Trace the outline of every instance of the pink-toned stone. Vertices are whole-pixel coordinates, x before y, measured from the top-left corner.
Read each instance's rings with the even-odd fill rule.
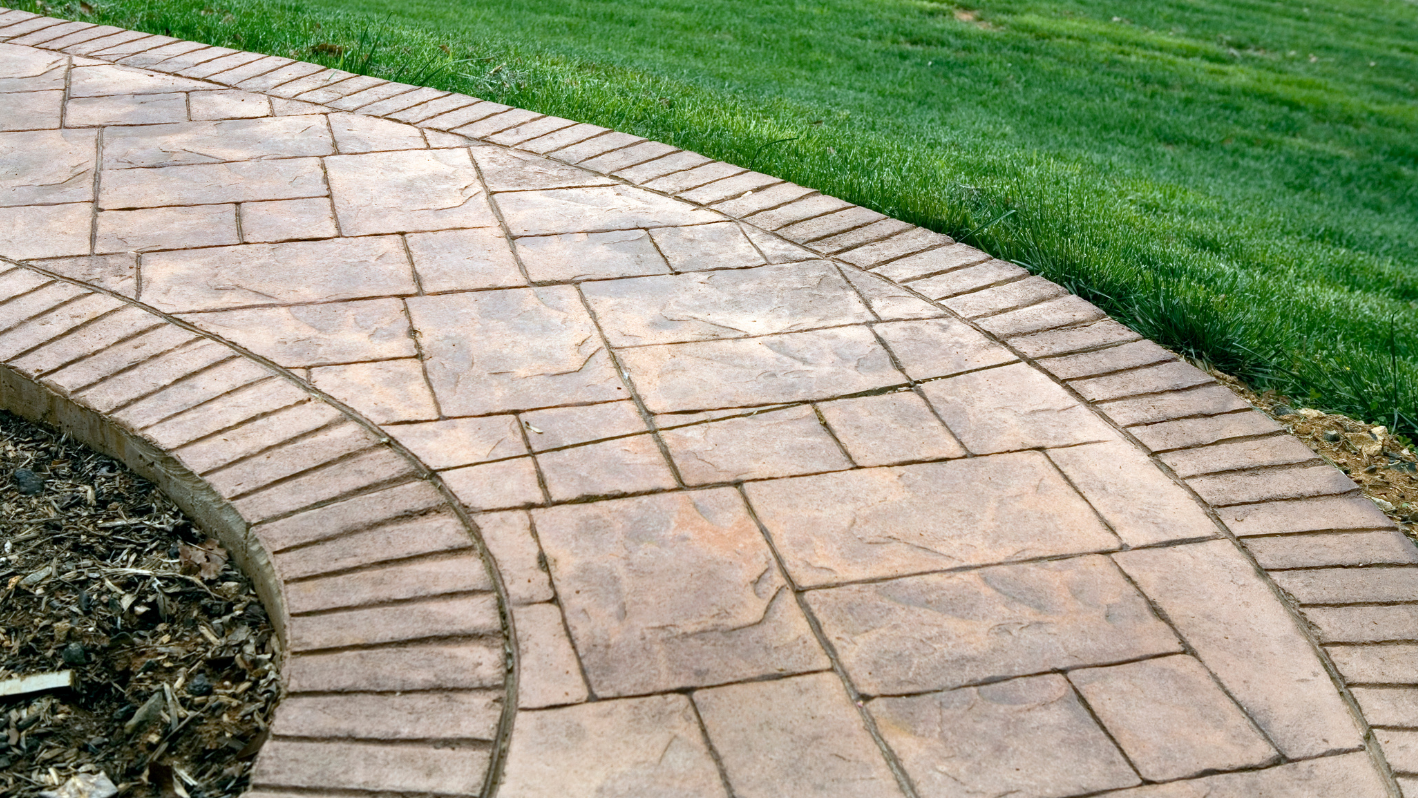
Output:
[[[1222,540],[1149,550],[1136,550],[1114,555],[1115,560],[1168,617],[1204,663],[1286,757],[1316,756],[1357,747],[1362,743],[1352,717],[1302,630],[1252,565],[1229,541]]]
[[[580,665],[563,623],[560,608],[551,604],[536,604],[513,608],[519,652],[518,706],[522,709],[536,709],[584,702],[588,697],[588,690],[581,673]]]
[[[1296,599],[1302,605],[1323,604],[1327,605],[1405,602],[1418,598],[1418,568],[1401,567],[1328,568],[1282,572],[1271,575],[1277,585]]]
[[[259,244],[155,254],[143,258],[143,301],[158,308],[176,312],[363,298],[416,292],[406,254],[398,236],[273,244]],[[350,269],[348,264],[360,264],[358,269]]]
[[[551,159],[496,147],[479,146],[472,149],[472,155],[480,170],[484,182],[490,191],[520,191],[615,184],[613,180],[591,171],[557,162]]]
[[[877,221],[828,237],[814,239],[810,243],[811,248],[818,252],[828,254],[838,254],[869,243],[878,243],[909,230],[917,229],[907,223],[881,216]],[[875,268],[878,264],[847,261],[864,268]],[[808,240],[793,234],[792,240],[803,241]],[[784,233],[792,228],[785,228]]]
[[[839,269],[866,302],[874,314],[879,318],[886,321],[942,317],[947,315],[944,311],[927,301],[883,278],[853,267],[844,266]]]
[[[335,113],[328,117],[338,150],[343,154],[352,154],[388,150],[401,150],[424,149],[427,145],[419,128],[371,116],[359,114]]]
[[[1062,388],[1034,368],[1021,363],[999,367],[923,384],[921,389],[949,428],[970,451],[980,454],[1038,447],[1052,447],[1116,439],[1117,434]]]
[[[482,514],[475,519],[475,523],[497,566],[507,590],[509,601],[516,605],[550,601],[554,598],[549,575],[545,567],[540,547],[535,538],[528,515],[524,510]]]
[[[758,194],[755,203],[766,209],[746,217],[739,207],[746,207],[731,201],[718,209],[740,218],[764,230],[776,230],[791,224],[850,208],[851,204],[837,198],[815,193],[791,184],[783,184]],[[769,206],[770,201],[780,203],[775,207]],[[790,198],[786,203],[783,198]],[[793,196],[800,194],[801,198]]]
[[[324,196],[327,192],[318,159],[294,158],[274,160],[174,166],[155,169],[134,169],[118,170],[107,174],[101,184],[99,198],[101,207],[108,209],[221,203]]]
[[[1150,341],[1140,340],[1085,353],[1041,359],[1038,366],[1062,379],[1079,379],[1162,363],[1174,362],[1177,358],[1174,354]]]
[[[297,512],[316,504],[352,495],[384,485],[404,481],[413,475],[412,465],[404,458],[391,450],[382,447],[366,451],[335,463],[276,484],[233,502],[233,507],[250,521],[257,522]]]
[[[1040,454],[1024,453],[950,462],[852,471],[745,485],[747,495],[797,585],[810,587],[1018,560],[1116,549],[1117,540]]]
[[[925,380],[1006,363],[1017,359],[1008,349],[993,341],[959,320],[946,318],[940,319],[896,322],[876,325],[874,329],[886,343],[908,375],[917,380]]]
[[[5,46],[0,51],[4,66],[4,75],[0,77],[0,93],[26,92],[63,89],[67,67],[66,59],[62,54],[29,48]]]
[[[0,174],[0,206],[9,206],[85,202],[93,200],[93,172],[96,156],[96,139],[93,131],[77,130],[48,130],[6,133],[0,133],[0,159],[6,166]],[[13,252],[6,251],[7,256],[16,257]]]
[[[620,438],[539,454],[537,458],[552,501],[568,501],[594,496],[620,495],[673,488],[677,484],[652,436],[641,435]]]
[[[403,646],[392,648],[322,654],[291,656],[282,668],[290,693],[313,692],[374,691],[389,692],[438,689],[477,689],[500,685],[506,668],[502,642],[485,640]]]
[[[1010,338],[1062,327],[1067,327],[1106,318],[1105,314],[1094,305],[1077,296],[1066,295],[1042,303],[984,318],[979,321],[980,326],[992,334],[1002,338]]]
[[[461,134],[484,139],[497,144],[512,146],[576,124],[571,120],[556,117],[544,116],[526,121],[522,119],[513,119],[509,113],[496,120],[488,120],[458,129]],[[484,133],[494,127],[501,128],[494,133]]]
[[[274,96],[270,98],[274,116],[307,116],[328,114],[329,110],[323,106]]]
[[[415,481],[347,499],[330,505],[255,527],[252,531],[269,551],[275,552],[375,527],[385,522],[411,517],[445,505],[442,495],[427,482]]]
[[[213,401],[196,407],[157,424],[144,429],[144,434],[165,449],[172,449],[238,425],[260,415],[275,412],[310,400],[310,395],[301,387],[290,381],[274,376],[240,388]]]
[[[315,386],[347,404],[375,423],[437,419],[438,413],[425,377],[422,363],[417,358],[347,365],[315,367],[311,371],[311,381]]]
[[[145,397],[166,391],[169,396],[144,409],[159,415],[146,415],[141,420],[153,423],[198,401],[193,395],[209,398],[213,391],[234,388],[263,376],[251,373],[246,362],[236,359],[230,348],[204,340],[198,343],[166,353],[106,379],[81,391],[84,402],[100,412],[109,413],[124,408]],[[227,385],[224,378],[232,368],[245,380]],[[218,373],[211,370],[224,364],[225,368]],[[187,385],[180,381],[195,376]],[[67,369],[55,375],[58,379]]]
[[[96,246],[97,253],[133,252],[230,245],[238,243],[235,205],[207,205],[181,208],[155,208],[125,211],[110,210],[98,212]]]
[[[886,798],[903,795],[881,751],[868,732],[857,709],[836,675],[829,672],[770,681],[733,685],[697,691],[694,700],[735,795],[745,798],[773,798],[790,795],[806,798]]]
[[[472,539],[457,517],[449,511],[394,521],[277,553],[274,559],[282,579],[288,581],[344,571],[383,562],[440,553],[471,549]],[[302,593],[308,598],[319,598],[318,590],[312,589]],[[292,608],[293,613],[303,611]]]
[[[525,507],[545,502],[533,458],[525,457],[474,465],[441,472],[441,477],[460,502],[471,511],[481,511]]]
[[[596,233],[574,233],[550,236],[524,237],[516,240],[517,254],[532,281],[542,283],[669,273],[668,267],[654,245],[648,233],[642,230],[628,230]]]
[[[1385,729],[1376,731],[1375,735],[1384,753],[1385,758],[1395,772],[1411,774],[1418,773],[1418,730],[1404,729]]]
[[[1304,613],[1306,619],[1318,632],[1320,643],[1380,644],[1398,640],[1410,641],[1418,639],[1418,605],[1401,605],[1373,606],[1308,607]]]
[[[866,268],[874,268],[879,264],[909,255],[955,243],[951,238],[920,227],[908,227],[900,233],[844,252],[839,256],[847,262]]]
[[[446,794],[474,795],[481,790],[490,758],[487,748],[442,747],[425,743],[414,745],[372,745],[351,743],[277,739],[264,745],[252,775],[252,785],[361,790],[413,790]]]
[[[1418,643],[1392,643],[1383,646],[1363,645],[1328,645],[1325,649],[1348,684],[1391,685],[1418,685]]]
[[[809,250],[795,245],[775,235],[766,233],[746,224],[739,224],[741,229],[758,250],[762,253],[769,263],[785,263],[816,259],[819,255]]]
[[[1261,566],[1268,570],[1338,566],[1418,564],[1418,548],[1397,530],[1368,532],[1344,532],[1321,534],[1286,535],[1274,537],[1254,537],[1246,539],[1245,545]]]
[[[1188,363],[1174,360],[1139,369],[1070,382],[1071,386],[1090,401],[1104,401],[1123,397],[1172,391],[1213,383],[1212,377]]]
[[[520,286],[527,283],[512,253],[511,245],[496,227],[415,234],[406,237],[420,283],[427,292],[437,292],[486,288]]]
[[[1040,563],[999,566],[961,574],[938,574],[807,592],[807,601],[842,660],[848,675],[863,693],[874,695],[924,692],[1064,668],[1113,663],[1182,649],[1174,635],[1152,612],[1146,601],[1105,558],[1095,556]]]
[[[818,239],[839,234],[887,219],[884,215],[865,208],[851,206],[842,210],[797,222],[778,228],[776,234],[794,242],[809,242]]]
[[[621,351],[620,359],[651,412],[658,413],[748,406],[827,398],[906,383],[905,377],[894,368],[886,351],[866,327],[848,327],[742,339],[645,346]]]
[[[502,629],[495,596],[491,594],[476,594],[471,596],[438,597],[396,605],[349,609],[317,615],[292,617],[289,626],[290,647],[292,652],[315,651],[336,648],[377,645],[407,641],[455,637],[473,637],[500,633]]]
[[[691,226],[659,228],[651,231],[655,244],[667,260],[672,270],[679,272],[752,267],[764,264],[764,258],[736,224],[725,222]]]
[[[274,735],[322,738],[359,738],[377,740],[416,740],[433,738],[493,740],[501,713],[501,691],[478,691],[399,694],[372,694],[341,696],[292,696],[282,701],[271,730]]]
[[[977,265],[930,276],[910,282],[913,289],[933,298],[941,299],[980,290],[1012,280],[1026,277],[1029,273],[1020,267],[999,260],[988,260]],[[894,261],[876,271],[887,276],[892,272],[900,272],[917,265],[910,263],[915,258],[907,258],[900,261]],[[923,254],[927,256],[952,249],[947,247],[940,250],[934,250]],[[929,268],[935,264],[921,264],[919,268]]]
[[[434,99],[446,96],[446,92],[424,87],[419,87],[412,90],[399,93],[358,107],[361,113],[374,116],[388,116],[404,110],[413,108]]]
[[[718,161],[713,161],[693,168],[677,172],[645,182],[645,187],[669,194],[674,194],[709,184],[727,177],[743,173],[747,171],[741,167]],[[555,153],[553,157],[560,157],[561,153]]]
[[[68,102],[65,111],[65,127],[113,125],[142,125],[181,122],[186,122],[188,118],[187,94],[171,93],[88,98],[74,98]]]
[[[857,465],[871,466],[962,457],[966,452],[934,415],[924,401],[915,393],[906,391],[858,398],[837,400],[819,405],[819,409],[830,428]]]
[[[293,614],[298,614],[424,598],[448,594],[492,591],[492,583],[484,565],[473,552],[465,551],[459,556],[420,559],[284,584],[287,608]],[[462,536],[463,550],[467,548],[468,539],[465,529]]]
[[[235,464],[204,475],[204,479],[222,495],[228,497],[243,496],[274,482],[331,462],[339,458],[374,447],[378,442],[364,427],[347,421],[321,430]]]
[[[688,699],[680,694],[600,702],[517,714],[500,792],[521,798],[609,798],[613,796],[659,798],[729,798]]]
[[[528,441],[535,452],[603,439],[647,432],[646,424],[635,404],[629,401],[547,409],[521,414]]]
[[[64,276],[132,298],[137,294],[137,259],[134,253],[115,254],[54,259],[45,259],[33,261],[35,265]]]
[[[1160,459],[1180,476],[1187,478],[1199,475],[1267,466],[1290,465],[1312,461],[1319,462],[1318,456],[1307,446],[1291,436],[1283,435],[1238,442],[1193,448],[1162,455]]]
[[[703,223],[722,220],[718,214],[627,185],[508,193],[497,196],[497,202],[513,236],[541,235],[632,229]]]
[[[1262,770],[1214,775],[1188,781],[1144,786],[1118,792],[1105,793],[1101,798],[1327,798],[1337,795],[1355,798],[1386,798],[1391,794],[1367,753],[1359,752],[1344,755],[1288,764]]]
[[[581,288],[613,347],[764,335],[871,321],[873,316],[835,268],[826,262],[706,272],[590,283]]]
[[[899,757],[921,798],[971,798],[982,795],[1068,796],[1136,784],[1140,781],[1062,676],[1053,674],[918,696],[874,699],[868,706],[884,738]]]
[[[1343,494],[1356,490],[1356,485],[1345,475],[1329,464],[1323,463],[1318,465],[1225,474],[1192,478],[1187,482],[1203,499],[1216,506],[1251,503],[1272,500]]]
[[[1116,423],[1126,426],[1155,423],[1196,416],[1207,416],[1251,409],[1250,405],[1224,386],[1218,385],[1204,385],[1199,387],[1152,396],[1145,396],[1108,402],[1099,405],[1100,409]]]
[[[624,399],[626,392],[574,287],[556,286],[413,298],[407,302],[416,328],[421,332],[429,379],[444,411],[451,415],[474,415],[567,404]]]
[[[337,234],[332,205],[328,198],[317,198],[244,203],[240,207],[242,236],[246,243],[261,243],[308,239],[332,238]]]
[[[643,163],[617,170],[615,175],[638,185],[658,178],[710,163],[711,160],[699,154],[681,150]]]
[[[778,477],[846,469],[852,466],[837,443],[819,421],[812,406],[801,406],[782,410],[675,428],[663,432],[662,436],[687,485],[699,485]]]
[[[1078,352],[1105,345],[1138,340],[1140,336],[1122,325],[1109,319],[1103,319],[1098,321],[1025,335],[1011,340],[1010,345],[1031,357],[1040,357]]]
[[[341,231],[346,235],[366,235],[378,233],[430,231],[458,227],[483,227],[497,224],[466,150],[416,150],[336,156],[324,159]]]
[[[720,489],[562,506],[534,511],[533,517],[574,640],[594,692],[604,697],[731,682],[756,677],[824,669],[828,664],[740,497],[732,490]]]
[[[1196,776],[1210,770],[1231,770],[1263,765],[1278,759],[1276,753],[1236,704],[1222,691],[1199,661],[1187,656],[1175,656],[1103,668],[1078,670],[1069,674],[1069,678],[1143,777],[1151,781],[1165,781]]]
[[[604,173],[608,173],[652,160],[673,152],[677,149],[667,144],[650,141],[642,141],[630,146],[620,148],[579,162],[583,167]]]
[[[448,419],[410,424],[385,426],[384,430],[412,451],[426,466],[438,470],[524,455],[527,451],[514,416],[503,415],[473,418]]]
[[[169,325],[164,325],[101,350],[67,365],[46,377],[43,383],[64,392],[73,393],[124,370],[196,340],[196,336],[182,329]],[[203,354],[209,353],[214,358],[225,355],[215,348],[203,347]],[[214,361],[209,359],[203,365]]]
[[[583,123],[566,128],[562,128],[556,131],[522,143],[520,148],[533,152],[543,154],[555,154],[561,149],[585,142],[590,139],[600,136],[609,132],[606,128]]]
[[[328,129],[320,116],[243,119],[113,128],[104,132],[103,168],[107,170],[146,167],[205,164],[221,161],[245,161],[262,159],[328,155],[334,152]]]
[[[300,435],[313,431],[342,417],[338,411],[322,402],[308,401],[247,422],[235,428],[215,433],[185,446],[176,452],[177,456],[196,473],[201,474],[243,458]]]
[[[1269,502],[1261,504],[1225,508],[1217,512],[1221,519],[1237,536],[1262,535],[1337,530],[1393,529],[1393,524],[1373,502],[1362,496],[1354,495]]]
[[[1133,427],[1128,432],[1154,452],[1164,452],[1215,443],[1232,439],[1272,434],[1281,430],[1280,426],[1258,411],[1253,410],[1199,418],[1191,418]]]
[[[1350,690],[1358,702],[1367,721],[1375,726],[1410,726],[1414,718],[1418,716],[1418,688],[1408,687],[1357,687]]]
[[[366,107],[378,102],[388,100],[416,90],[414,86],[395,82],[382,81],[362,90],[347,94],[337,99],[332,100],[325,104],[330,107],[341,110],[352,111]]]
[[[26,312],[12,313],[0,312],[7,319],[0,323],[8,325],[0,335],[0,360],[8,361],[47,343],[76,328],[125,306],[122,302],[103,294],[93,293],[80,293],[77,298],[14,325]],[[55,284],[54,289],[69,287],[63,284]],[[16,304],[25,304],[23,298]],[[40,293],[50,293],[45,288]]]
[[[136,308],[128,307],[106,316],[45,344],[26,354],[8,361],[7,365],[18,372],[32,378],[38,377],[126,339],[137,336],[162,324],[161,320]]]
[[[1017,308],[1029,306],[1065,294],[1064,289],[1056,284],[1043,278],[1030,276],[1024,279],[942,300],[942,304],[966,318],[974,318],[992,315]]]
[[[1216,525],[1189,493],[1159,470],[1149,457],[1129,442],[1115,441],[1049,451],[1049,456],[1060,468],[1119,536],[1132,547],[1186,539],[1217,537],[1219,531]]]
[[[89,253],[89,229],[92,213],[92,203],[85,202],[73,204],[20,207],[0,207],[0,252],[9,258],[20,260],[84,255]]]
[[[35,91],[10,94],[4,94],[7,112],[0,120],[0,131],[13,131],[46,130],[58,128],[62,117],[64,100],[64,91]]]
[[[257,308],[188,315],[181,317],[203,329],[214,332],[286,367],[302,367],[370,360],[414,357],[416,352],[402,304],[395,299],[290,306],[279,308]]]

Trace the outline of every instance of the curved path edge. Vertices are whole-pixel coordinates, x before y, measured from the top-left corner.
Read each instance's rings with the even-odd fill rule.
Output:
[[[1418,551],[1349,480],[1223,386],[1049,282],[937,234],[783,181],[641,138],[465,97],[291,61],[11,11],[0,13],[0,40],[281,97],[296,114],[304,103],[388,119],[553,159],[738,219],[769,263],[821,258],[884,278],[853,280],[872,309],[936,306],[1002,345],[1104,418],[1204,507],[1232,543],[1244,557],[1235,567],[1258,571],[1284,603],[1338,690],[1359,718],[1366,749],[1393,795],[1418,789],[1404,774],[1417,773],[1418,639],[1411,607]],[[55,421],[159,480],[191,512],[225,535],[254,574],[281,574],[281,551],[311,552],[334,535],[367,534],[370,519],[360,516],[357,527],[333,508],[357,506],[357,497],[436,480],[432,472],[362,419],[283,369],[237,349],[229,359],[213,359],[198,333],[159,351],[204,351],[198,358],[167,357],[158,383],[197,389],[122,394],[120,378],[66,383],[57,377],[79,360],[45,345],[77,326],[150,312],[125,299],[81,290],[27,265],[8,268],[0,277],[16,284],[0,306],[7,406]],[[301,672],[286,670],[295,697],[286,701],[260,767],[290,769],[270,783],[319,790],[331,768],[355,768],[389,776],[383,790],[477,795],[497,772],[490,764],[505,740],[486,720],[496,713],[504,733],[515,700],[498,701],[497,713],[465,703],[446,705],[451,730],[440,741],[390,727],[382,736],[410,738],[361,763],[354,744],[325,742],[354,736],[347,727],[283,734],[281,724],[327,724],[331,715],[320,703],[348,686],[317,685],[305,699]],[[349,425],[360,446],[339,451],[330,464],[227,495],[162,456],[242,423],[308,404],[334,408],[319,430]],[[1199,646],[1209,620],[1229,612],[1222,595],[1240,582],[1216,560],[1201,560],[1178,549],[1138,552],[1127,575],[1143,586],[1158,610]],[[367,621],[360,615],[358,640],[339,621],[353,607],[404,600],[377,591],[351,599],[347,581],[296,576],[297,584],[314,585],[296,613],[265,584],[293,662],[309,651],[338,656],[369,645]],[[483,582],[456,585],[456,610],[431,621],[456,625],[418,639],[480,639],[486,652],[461,661],[479,675],[455,701],[473,702],[503,688],[504,653],[484,641],[511,634],[505,595],[489,558]],[[1076,484],[1096,478],[1095,508],[1113,526],[1125,526],[1155,485],[1123,468],[1111,474],[1082,462],[1068,474]],[[455,516],[467,551],[418,560],[421,568],[449,557],[480,556],[477,532],[449,493],[435,485],[403,508],[422,523]],[[463,772],[468,791],[414,782],[423,756],[466,758]],[[312,503],[338,521],[312,539],[280,525]],[[161,434],[153,431],[198,405],[212,410],[208,426]],[[115,320],[110,342],[168,335],[144,326],[121,333]],[[375,696],[417,688],[392,682],[360,693]],[[328,479],[334,492],[311,503],[307,490]],[[348,572],[302,562],[312,575]],[[382,714],[371,702],[355,713],[362,720]],[[144,430],[142,444],[122,428]],[[110,373],[140,368],[133,360]],[[409,678],[389,669],[380,678]]]

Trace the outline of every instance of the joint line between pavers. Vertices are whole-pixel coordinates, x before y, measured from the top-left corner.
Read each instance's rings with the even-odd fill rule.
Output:
[[[818,643],[828,658],[833,671],[846,690],[859,718],[877,746],[902,791],[907,798],[920,798],[919,794],[896,753],[888,744],[867,708],[862,696],[850,678],[839,654],[786,567],[783,557],[769,531],[760,518],[743,487],[739,485],[737,489],[739,497],[773,557],[774,563]]]
[[[416,607],[422,605],[435,605],[448,600],[456,600],[474,597],[496,597],[492,590],[467,589],[427,596],[387,599],[344,606],[291,612],[291,618],[309,619],[339,615],[347,612],[392,607]],[[416,562],[432,558],[426,555],[418,557],[407,557],[383,561],[352,569],[340,569],[301,577],[297,579],[287,580],[288,585],[333,578]],[[470,543],[465,548],[443,552],[438,554],[467,554],[473,551]]]
[[[1036,276],[1031,274],[1026,274],[1006,278],[989,284],[976,287],[969,290],[950,294],[938,298],[933,301],[942,302],[949,300],[955,300],[1024,281]],[[991,311],[971,318],[983,319],[1026,308],[1057,298],[1051,297],[1026,305],[1022,304]],[[922,277],[896,283],[901,285],[929,278]],[[955,269],[937,273],[931,276],[939,276],[952,273],[961,269]]]
[[[583,656],[577,646],[576,639],[572,633],[553,570],[548,566],[545,571],[552,596],[550,604],[556,608],[559,622],[577,663],[578,672],[587,692],[587,702],[593,702],[600,699],[586,669]],[[530,535],[537,551],[539,568],[547,561],[541,542],[534,515],[529,510],[519,510],[527,521]],[[539,602],[520,606],[535,606]]]
[[[351,461],[359,459],[383,448],[384,443],[376,441],[370,441],[369,445],[357,450],[345,453],[315,465],[245,490],[230,497],[230,501],[235,502],[269,490],[275,489],[309,475],[327,468],[342,466]],[[375,487],[375,491],[381,487],[387,487],[392,483],[403,484],[403,475],[389,479]]]

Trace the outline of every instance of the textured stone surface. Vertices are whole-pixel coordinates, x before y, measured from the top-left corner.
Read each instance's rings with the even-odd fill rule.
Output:
[[[1278,758],[1274,750],[1235,703],[1215,683],[1209,673],[1197,660],[1183,655],[1096,669],[1073,671],[1068,677],[1144,778],[1159,782],[1197,775],[1210,770],[1233,770],[1265,764]]]
[[[621,133],[470,98],[288,60],[0,10],[0,35],[127,64],[0,44],[0,254],[159,308],[239,349],[189,333],[158,316],[12,266],[0,278],[0,355],[14,380],[36,379],[141,436],[199,474],[251,521],[251,565],[284,600],[290,697],[259,760],[256,796],[480,793],[502,730],[517,729],[502,795],[721,796],[897,793],[893,770],[920,795],[1366,795],[1382,791],[1360,743],[1305,634],[1319,637],[1381,731],[1379,743],[1402,774],[1413,765],[1407,684],[1418,684],[1409,570],[1418,553],[1352,485],[1228,391],[1051,283],[941,236],[793,184]],[[1299,625],[1230,543],[1177,545],[1218,531],[1175,473],[1220,508],[1215,513],[1304,605]],[[517,628],[520,672],[511,680],[503,621]],[[1329,756],[1278,767],[1252,722],[1289,757]],[[1114,424],[1163,457],[1159,469]],[[511,609],[495,604],[496,573]],[[976,319],[966,325],[931,298]]]
[[[777,546],[792,577],[800,585],[815,586],[1040,557],[1110,550],[1119,542],[1041,455],[1032,452],[942,463],[871,469],[749,484],[745,492]],[[972,490],[979,485],[991,485],[990,491]],[[947,504],[938,500],[942,495],[955,497]]]
[[[923,692],[1057,669],[1110,663],[1181,650],[1178,640],[1152,612],[1144,599],[1105,558],[1092,557],[1044,563],[1001,566],[959,575],[927,575],[877,583],[812,591],[807,599],[856,684],[866,693],[877,695]],[[1010,633],[1011,645],[997,645],[999,634]]]
[[[722,760],[733,794],[750,798],[771,798],[784,795],[824,798],[890,797],[903,795],[880,750],[866,730],[857,710],[836,676],[829,672],[697,691],[693,696],[712,744]]]
[[[600,695],[625,695],[736,681],[753,677],[823,669],[828,663],[737,493],[731,490],[720,490],[616,500],[538,510],[532,514],[575,640],[593,689]]]
[[[728,798],[688,699],[680,694],[608,701],[554,709],[518,713],[501,791],[506,795],[540,798]]]
[[[1353,720],[1299,626],[1232,543],[1224,540],[1148,551],[1139,550],[1115,555],[1115,559],[1172,621],[1205,664],[1286,756],[1311,756],[1358,747],[1361,741]],[[1231,631],[1244,625],[1248,632],[1240,637]]]
[[[965,798],[969,796],[1023,794],[1041,796],[1066,796],[1134,785],[1140,781],[1115,746],[1101,730],[1062,676],[1047,675],[918,696],[874,699],[868,706],[887,742],[896,751],[922,798]]]

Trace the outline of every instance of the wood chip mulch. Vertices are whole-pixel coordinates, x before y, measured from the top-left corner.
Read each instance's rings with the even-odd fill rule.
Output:
[[[247,578],[156,488],[121,465],[58,434],[0,412],[0,684],[18,677],[72,670],[74,686],[0,698],[0,794],[9,798],[149,797],[208,798],[239,795],[245,787],[251,759],[261,742],[280,691],[272,627]]]

